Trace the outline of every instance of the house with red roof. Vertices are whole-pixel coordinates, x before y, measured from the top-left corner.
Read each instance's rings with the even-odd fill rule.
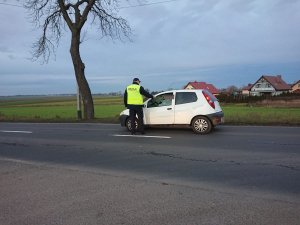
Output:
[[[253,96],[271,95],[269,96],[281,95],[279,94],[290,92],[291,88],[282,78],[281,75],[273,76],[265,75],[263,75],[251,86],[250,91],[250,95]]]
[[[199,82],[195,81],[193,82],[189,82],[186,86],[185,84],[184,89],[205,89],[212,93],[214,95],[218,95],[219,93],[219,91],[214,85],[206,83],[207,82]]]

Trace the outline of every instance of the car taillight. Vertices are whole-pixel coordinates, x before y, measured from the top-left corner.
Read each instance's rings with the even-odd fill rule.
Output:
[[[202,91],[203,94],[205,98],[209,104],[213,109],[215,109],[215,105],[214,102],[208,94],[204,91]]]

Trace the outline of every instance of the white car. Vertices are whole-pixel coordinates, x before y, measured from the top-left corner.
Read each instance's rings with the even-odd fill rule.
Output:
[[[212,128],[219,124],[224,123],[224,114],[216,97],[206,90],[202,89],[198,90],[175,90],[163,92],[156,95],[153,100],[149,99],[145,101],[143,110],[144,114],[144,122],[145,126],[149,126],[168,125],[166,126],[175,125],[188,126],[192,128],[195,133],[202,134],[206,134],[210,132]],[[121,126],[126,126],[129,131],[131,131],[131,121],[129,117],[129,110],[127,109],[120,113],[120,120]]]

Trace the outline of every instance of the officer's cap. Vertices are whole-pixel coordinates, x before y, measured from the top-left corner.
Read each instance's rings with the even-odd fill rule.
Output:
[[[135,78],[134,77],[133,82],[140,82],[139,78]]]

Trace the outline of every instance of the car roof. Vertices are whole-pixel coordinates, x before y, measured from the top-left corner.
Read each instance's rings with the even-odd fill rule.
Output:
[[[200,92],[204,90],[205,89],[178,89],[174,90],[171,90],[165,91],[155,94],[155,95],[167,93],[176,92]]]

